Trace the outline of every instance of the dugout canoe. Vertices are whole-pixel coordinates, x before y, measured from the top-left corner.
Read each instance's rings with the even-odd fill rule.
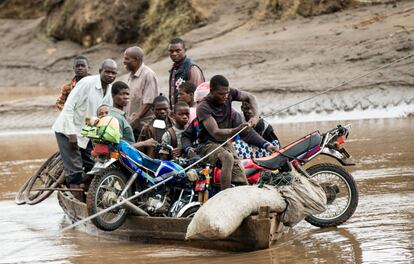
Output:
[[[194,247],[235,251],[251,251],[265,249],[277,242],[286,230],[281,222],[277,220],[276,213],[270,213],[268,207],[259,208],[259,214],[250,216],[243,221],[241,225],[232,235],[225,239],[221,240],[185,240],[186,229],[192,219],[186,218],[162,217],[153,217],[129,215],[125,223],[118,229],[114,231],[103,231],[98,229],[90,222],[83,224],[81,230],[96,236],[144,243],[165,244],[176,244]],[[74,199],[72,195],[67,192],[58,192],[57,198],[61,207],[71,222],[75,222],[83,219],[88,216],[86,204]]]

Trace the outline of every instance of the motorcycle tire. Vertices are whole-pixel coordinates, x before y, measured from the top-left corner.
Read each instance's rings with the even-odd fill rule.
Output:
[[[15,202],[18,206],[19,205],[25,204],[24,193],[32,177],[34,177],[37,175],[33,175],[26,179],[26,180],[22,186],[20,188],[16,194],[15,198]]]
[[[200,206],[196,206],[192,207],[188,209],[183,213],[181,217],[184,218],[193,218],[195,214],[200,208]]]
[[[326,184],[324,185],[336,186],[335,193],[329,198],[326,211],[317,215],[312,215],[305,218],[307,222],[315,226],[323,228],[328,227],[334,227],[344,223],[354,214],[358,204],[358,188],[351,174],[341,167],[334,164],[324,163],[315,165],[307,169],[307,171],[310,175],[312,179],[316,179],[320,185]]]
[[[104,209],[108,208],[117,203],[117,200],[122,191],[125,187],[127,182],[127,177],[120,171],[114,169],[105,172],[99,175],[95,175],[89,187],[87,198],[87,208],[89,216],[94,215]],[[127,209],[120,206],[108,212],[100,215],[91,220],[95,226],[102,230],[109,231],[117,230],[125,221],[127,216]],[[131,195],[131,189],[128,189],[125,199]]]
[[[56,152],[44,162],[38,171],[30,178],[24,191],[24,199],[26,204],[33,205],[37,204],[41,202],[50,196],[53,192],[53,190],[43,190],[49,188],[56,188],[62,184],[64,180],[63,161],[61,157],[59,152]]]

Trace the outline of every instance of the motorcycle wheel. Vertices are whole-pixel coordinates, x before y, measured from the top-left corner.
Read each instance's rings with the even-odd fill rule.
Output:
[[[315,165],[306,170],[310,174],[311,178],[316,180],[322,186],[335,186],[335,193],[330,195],[327,194],[328,200],[326,212],[316,215],[312,215],[305,218],[306,221],[311,224],[318,227],[335,227],[347,221],[354,213],[358,204],[358,191],[357,186],[351,174],[338,165],[325,163]]]
[[[183,213],[181,217],[186,218],[193,218],[195,214],[200,208],[200,206],[194,206],[196,207],[192,207],[187,210]]]
[[[34,175],[33,175],[29,177],[20,188],[16,194],[15,198],[15,202],[18,206],[19,205],[25,204],[24,193],[25,189],[27,188],[28,184],[32,177],[36,176]]]
[[[96,175],[90,184],[87,197],[87,209],[90,216],[95,214],[117,203],[118,198],[125,187],[127,182],[126,176],[118,170],[110,170],[100,175]],[[100,215],[92,219],[93,224],[100,229],[107,231],[117,230],[125,221],[127,216],[127,210],[121,206],[106,213]],[[126,194],[126,198],[131,196],[131,190],[129,189]]]
[[[25,203],[31,205],[39,203],[49,197],[53,192],[53,190],[43,190],[49,188],[55,188],[59,186],[64,181],[63,160],[62,160],[59,152],[56,152],[44,162],[40,169],[32,176],[30,178],[25,189],[23,191]]]

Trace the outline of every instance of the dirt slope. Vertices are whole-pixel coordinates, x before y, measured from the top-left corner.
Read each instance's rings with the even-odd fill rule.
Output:
[[[264,19],[263,6],[252,1],[234,1],[239,4],[225,2],[219,7],[214,1],[204,1],[209,4],[209,23],[182,36],[189,44],[188,55],[203,67],[207,78],[219,73],[228,77],[232,86],[254,92],[260,100],[261,110],[266,114],[310,95],[314,91],[322,90],[386,64],[391,61],[414,53],[414,1],[399,2],[396,7],[384,4],[354,8],[336,13],[307,18],[298,16],[294,19],[283,18],[279,20]],[[70,41],[53,42],[32,30],[41,24],[41,19],[23,20],[12,20],[2,19],[0,26],[1,44],[0,76],[2,80],[0,87],[0,114],[2,118],[0,129],[17,129],[23,127],[48,127],[57,115],[53,108],[54,100],[60,86],[71,77],[71,59],[79,53],[86,54],[92,60],[92,71],[96,74],[100,61],[109,57],[116,59],[122,67],[122,53],[127,45],[100,44],[87,49]],[[383,108],[393,105],[413,105],[414,98],[413,58],[393,67],[350,83],[337,92],[321,98],[316,102],[306,103],[287,112],[290,116],[298,113],[360,109]],[[166,91],[170,59],[154,53],[147,56],[147,62],[158,74],[162,90]],[[37,115],[41,111],[42,123],[35,122],[23,116]]]

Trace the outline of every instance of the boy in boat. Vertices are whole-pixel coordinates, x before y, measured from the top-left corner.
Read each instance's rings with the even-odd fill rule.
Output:
[[[132,144],[136,142],[134,137],[132,128],[127,121],[126,118],[125,112],[123,112],[123,108],[128,104],[130,92],[129,94],[129,88],[127,84],[121,81],[117,81],[112,85],[112,89],[113,107],[106,105],[101,105],[98,109],[97,114],[99,118],[109,115],[114,117],[118,120],[120,127],[120,131],[123,139]]]
[[[178,91],[178,100],[183,101],[188,104],[190,112],[188,123],[189,124],[193,121],[196,116],[196,104],[194,100],[194,93],[196,89],[196,87],[193,83],[189,82],[185,82],[180,85]]]
[[[153,142],[161,143],[163,134],[165,133],[168,128],[172,127],[173,121],[169,116],[169,102],[167,98],[162,95],[158,95],[154,100],[152,105],[155,117],[148,123],[144,126],[140,134],[138,139],[138,143],[144,141],[151,139],[156,140]],[[139,147],[139,151],[140,150],[145,153],[152,158],[156,158],[158,156],[155,147],[156,143],[151,146],[147,146]],[[154,127],[154,122],[157,120],[161,120],[165,122],[165,128]]]
[[[172,127],[168,128],[162,137],[162,142],[169,145],[173,147],[172,153],[171,154],[173,157],[177,157],[181,156],[182,152],[182,143],[181,138],[185,128],[188,123],[189,118],[190,114],[190,108],[186,102],[182,101],[178,101],[174,106],[173,117],[174,123]],[[170,155],[169,151],[161,148],[160,152],[160,158],[164,160],[169,159]]]
[[[154,146],[158,143],[152,138],[139,142],[135,142],[135,140],[132,128],[126,119],[126,115],[123,111],[124,107],[128,104],[129,100],[130,91],[129,86],[125,83],[121,81],[117,81],[112,85],[112,89],[113,107],[106,105],[102,105],[99,107],[97,112],[98,118],[101,118],[108,115],[115,117],[118,121],[120,126],[120,131],[123,139],[129,143],[136,148],[141,148]]]

